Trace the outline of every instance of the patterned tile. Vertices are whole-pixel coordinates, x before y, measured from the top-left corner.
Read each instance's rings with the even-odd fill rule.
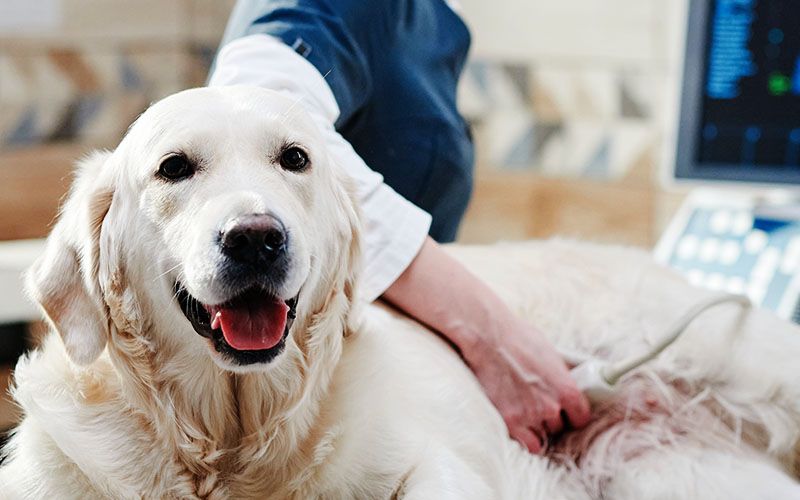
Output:
[[[177,45],[157,50],[147,47],[130,47],[126,54],[125,59],[128,65],[126,71],[130,70],[135,72],[141,80],[141,90],[153,100],[159,99],[188,87],[188,79],[190,55],[188,54],[185,46]]]
[[[62,109],[62,112],[54,126],[47,134],[46,140],[51,142],[54,141],[64,141],[71,140],[82,135],[88,124],[94,120],[103,106],[103,98],[100,94],[94,93],[83,93],[78,96]]]
[[[216,44],[194,43],[189,48],[186,56],[186,74],[185,81],[186,87],[196,87],[203,86],[207,80],[210,67],[216,54],[218,48]]]
[[[16,68],[12,57],[8,55],[0,53],[0,102],[8,103],[11,102],[24,102],[28,94],[28,90],[25,84],[23,77]]]
[[[660,130],[658,106],[663,86],[652,73],[640,69],[596,68],[537,62],[525,65],[503,61],[477,60],[471,62],[465,72],[459,96],[475,131],[479,160],[494,169],[531,170],[554,176],[579,176],[598,179],[621,178],[643,158],[650,158],[641,152],[651,150]]]
[[[459,82],[457,93],[457,99],[459,110],[464,117],[473,124],[480,121],[482,117],[488,114],[491,107],[485,87],[485,79],[482,78],[482,71],[480,62],[475,62],[467,65]]]
[[[611,148],[609,152],[609,178],[620,178],[627,175],[643,161],[654,165],[656,158],[652,155],[660,149],[661,145],[658,127],[651,123],[635,120],[622,120],[615,124],[611,136]]]
[[[155,49],[147,45],[136,45],[117,49],[83,50],[72,48],[49,49],[30,52],[17,56],[0,57],[0,68],[4,69],[0,83],[0,104],[4,108],[3,118],[0,122],[0,147],[51,141],[84,140],[115,142],[133,119],[151,102],[190,86],[189,73],[191,56],[178,46]],[[200,65],[207,65],[206,60],[201,60]]]
[[[565,119],[613,119],[617,114],[618,102],[616,92],[616,74],[610,70],[574,69],[566,66],[534,66],[534,79],[539,90],[536,95],[547,96],[550,105],[557,108],[561,117]]]
[[[122,54],[118,62],[118,70],[120,78],[120,86],[125,90],[132,91],[139,90],[144,87],[144,82],[139,70],[135,65],[128,54]]]
[[[591,171],[591,176],[595,178],[601,177],[602,173],[608,171],[608,142],[610,138],[610,130],[608,125],[588,120],[572,120],[565,123],[563,141],[563,156],[559,164],[548,163],[548,171],[559,175],[578,176],[586,174],[587,170]]]
[[[622,71],[618,74],[620,98],[620,116],[626,118],[659,120],[661,117],[658,103],[663,101],[665,86],[667,79],[661,71],[643,71]]]
[[[77,139],[82,142],[86,142],[94,144],[109,144],[113,145],[120,139],[134,119],[148,106],[150,100],[145,94],[137,92],[129,92],[105,99],[102,106],[97,109],[91,120],[87,121],[77,133]]]
[[[19,105],[9,105],[7,104],[3,106],[3,111],[0,115],[0,148],[5,143],[22,145],[34,143],[39,141],[37,134],[37,118],[36,111],[31,106]]]
[[[663,97],[670,80],[671,55],[666,38],[674,35],[678,8],[666,7],[657,0],[612,0],[602,5],[583,0],[511,2],[504,10],[476,0],[462,0],[468,23],[473,27],[474,51],[458,90],[460,109],[473,126],[481,168],[536,171],[551,176],[584,176],[602,180],[623,177],[643,162],[652,161],[670,113],[670,100]],[[151,102],[185,88],[203,85],[234,0],[61,0],[60,24],[44,33],[0,34],[0,146],[61,140],[115,142],[135,116]],[[660,25],[661,16],[671,20],[669,26]]]
[[[531,100],[530,102],[531,112],[541,120],[549,122],[561,122],[564,118],[564,111],[560,106],[558,97],[554,94],[549,86],[542,84],[535,76],[532,80]]]
[[[4,106],[3,118],[0,122],[0,145],[11,146],[28,145],[45,142],[52,131],[56,130],[63,117],[65,109],[64,105],[56,105],[49,103],[41,105],[32,104]]]
[[[486,160],[491,164],[515,169],[530,167],[533,153],[535,153],[533,140],[530,134],[534,124],[532,115],[523,109],[496,111],[485,117],[481,125],[481,141],[476,146],[484,150]]]
[[[24,53],[20,55],[14,54],[4,56],[3,72],[0,76],[0,100],[3,104],[16,103],[21,104],[30,102],[43,97],[55,100],[63,100],[74,94],[75,90],[71,84],[51,61],[49,61],[46,55],[41,53],[34,55]]]

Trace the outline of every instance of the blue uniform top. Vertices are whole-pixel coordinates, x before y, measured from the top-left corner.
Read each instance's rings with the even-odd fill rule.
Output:
[[[470,43],[469,32],[460,17],[441,0],[238,0],[228,24],[222,45],[245,35],[266,34],[279,38],[314,65],[328,83],[341,111],[335,127],[371,168],[383,175],[386,183],[407,199],[432,215],[430,235],[439,241],[453,241],[467,205],[472,187],[473,148],[468,126],[456,109],[456,86]]]

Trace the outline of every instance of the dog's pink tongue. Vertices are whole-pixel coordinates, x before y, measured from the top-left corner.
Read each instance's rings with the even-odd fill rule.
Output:
[[[219,306],[211,307],[209,311],[212,319],[212,328],[221,327],[224,338],[231,347],[238,350],[258,350],[269,349],[279,343],[283,336],[286,324],[289,307],[282,300],[260,296],[247,298],[232,305]]]

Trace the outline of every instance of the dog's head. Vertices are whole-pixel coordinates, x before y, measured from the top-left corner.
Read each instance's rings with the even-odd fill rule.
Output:
[[[149,349],[209,353],[221,367],[242,372],[278,363],[287,346],[297,348],[322,308],[343,320],[352,298],[357,245],[357,219],[342,171],[333,164],[318,129],[297,103],[266,90],[244,87],[187,90],[156,103],[137,120],[114,153],[98,153],[83,162],[61,216],[48,240],[46,252],[28,273],[28,288],[63,339],[71,359],[82,364],[90,363],[102,352],[112,331],[141,336]]]

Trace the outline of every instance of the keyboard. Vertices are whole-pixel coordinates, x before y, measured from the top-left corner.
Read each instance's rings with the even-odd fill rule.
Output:
[[[752,208],[735,205],[684,207],[680,222],[675,220],[665,236],[670,240],[659,243],[657,254],[659,260],[680,272],[694,285],[731,293],[747,295],[756,305],[775,311],[779,316],[800,323],[800,309],[797,304],[800,293],[800,220],[779,219],[754,215]]]

